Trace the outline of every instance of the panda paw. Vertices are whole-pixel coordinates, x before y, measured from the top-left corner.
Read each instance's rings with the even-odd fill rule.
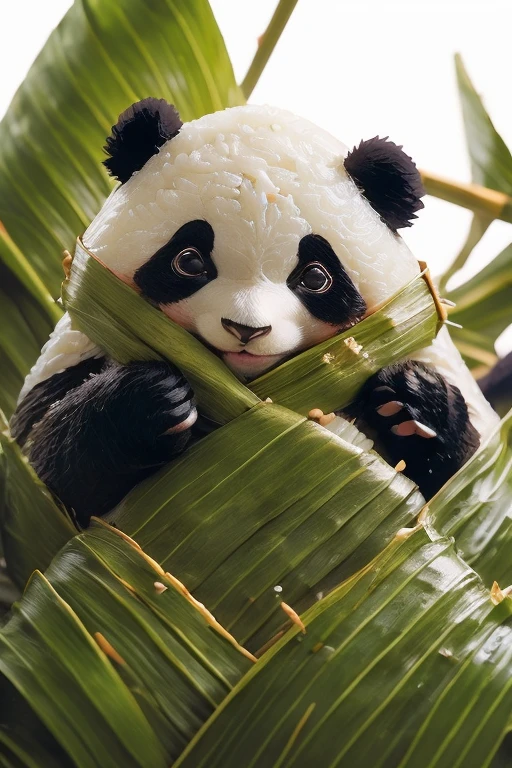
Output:
[[[164,362],[148,362],[132,363],[125,366],[114,365],[105,371],[106,396],[103,407],[110,411],[109,415],[117,424],[120,434],[126,433],[135,451],[140,446],[142,457],[148,457],[155,453],[155,460],[160,458],[164,461],[180,451],[189,438],[191,429],[198,417],[193,393],[187,381],[178,369]],[[109,392],[108,378],[112,384]]]
[[[355,419],[356,426],[375,441],[375,448],[393,466],[403,460],[406,464],[404,473],[417,484],[427,499],[434,495],[476,450],[479,444],[479,436],[470,422],[466,404],[459,389],[445,381],[443,377],[433,369],[417,361],[407,361],[384,368],[369,379],[359,393],[355,401],[345,410],[345,414]]]
[[[84,527],[92,514],[102,515],[113,507],[139,482],[185,450],[191,438],[191,428],[197,418],[193,394],[187,381],[177,368],[160,361],[131,363],[123,366],[108,361],[100,371],[88,374],[84,381],[54,401],[32,431],[25,447],[29,460],[39,476],[67,508],[74,511],[77,521]]]

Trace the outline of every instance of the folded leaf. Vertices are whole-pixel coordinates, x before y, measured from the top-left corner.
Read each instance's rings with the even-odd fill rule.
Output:
[[[175,763],[176,768],[280,767],[335,766],[342,768],[428,768],[456,768],[488,765],[510,723],[512,700],[512,601],[507,599],[495,607],[476,575],[457,556],[449,539],[431,540],[423,529],[413,535],[394,542],[370,565],[303,615],[305,634],[295,625],[244,677]]]

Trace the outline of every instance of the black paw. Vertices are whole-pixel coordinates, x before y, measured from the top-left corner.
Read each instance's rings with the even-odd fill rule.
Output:
[[[190,437],[191,429],[198,418],[192,388],[178,369],[165,362],[146,362],[119,366],[113,364],[102,373],[101,391],[96,393],[96,411],[108,410],[109,422],[116,426],[120,436],[126,435],[132,446],[136,458],[145,464],[163,462],[183,450]]]
[[[53,402],[31,432],[25,445],[29,459],[40,477],[68,508],[73,510],[82,525],[86,525],[91,515],[101,515],[108,511],[133,487],[163,464],[182,453],[190,440],[191,429],[197,417],[193,394],[187,381],[178,369],[164,362],[141,362],[122,366],[109,362],[97,373],[91,372],[85,380]]]
[[[469,420],[466,404],[458,388],[446,382],[443,377],[434,370],[419,362],[408,361],[384,368],[368,380],[358,395],[356,400],[344,413],[356,418],[356,426],[375,441],[375,448],[390,463],[394,466],[403,460],[406,466],[404,473],[417,484],[428,500],[467,460],[479,446],[479,436]]]

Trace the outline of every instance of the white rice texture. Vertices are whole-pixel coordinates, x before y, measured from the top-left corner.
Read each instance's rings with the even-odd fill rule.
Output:
[[[402,239],[385,226],[344,170],[343,161],[349,150],[344,144],[313,124],[286,111],[267,106],[248,106],[224,110],[185,124],[177,136],[163,145],[159,153],[150,159],[143,168],[111,195],[84,235],[84,244],[117,273],[129,277],[163,245],[187,221],[206,218],[215,232],[215,251],[235,255],[242,261],[252,251],[296,264],[298,241],[311,231],[327,239],[371,310],[379,305],[412,279],[420,271],[417,262]]]

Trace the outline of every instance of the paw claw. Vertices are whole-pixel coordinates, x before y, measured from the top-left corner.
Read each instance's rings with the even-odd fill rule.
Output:
[[[325,414],[317,420],[320,425],[325,427],[335,420],[336,416],[334,412],[332,412],[328,414]]]
[[[391,427],[391,432],[398,436],[404,437],[411,436],[415,434],[421,437],[429,439],[437,437],[437,433],[429,427],[415,420],[410,420]]]
[[[168,429],[165,434],[174,434],[182,432],[188,429],[193,426],[196,421],[198,417],[198,413],[196,408],[192,408],[191,412],[187,418],[180,422],[175,426]]]
[[[388,417],[393,416],[400,412],[404,406],[403,402],[397,401],[391,401],[381,406],[376,409],[378,414],[384,417]]]

